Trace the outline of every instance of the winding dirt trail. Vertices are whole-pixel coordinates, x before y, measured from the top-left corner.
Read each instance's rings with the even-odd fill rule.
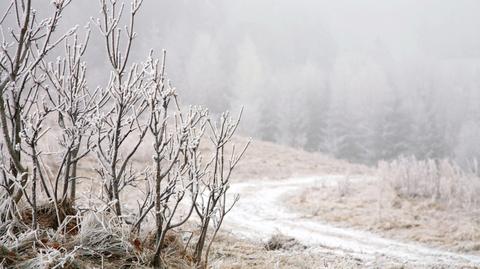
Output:
[[[328,176],[305,178],[295,178],[279,181],[254,181],[232,184],[230,193],[237,193],[241,194],[241,199],[226,219],[225,228],[234,230],[237,235],[254,240],[265,240],[273,234],[278,232],[295,238],[312,249],[330,249],[333,253],[346,254],[365,260],[375,261],[379,257],[390,259],[397,262],[413,265],[432,267],[438,265],[457,268],[463,266],[480,266],[480,256],[460,254],[426,247],[413,243],[407,243],[383,238],[372,233],[352,229],[340,228],[307,218],[284,207],[282,199],[289,193],[314,186],[318,184],[335,184],[345,177],[332,175]],[[371,180],[371,178],[359,177],[349,177],[351,181],[364,180]]]

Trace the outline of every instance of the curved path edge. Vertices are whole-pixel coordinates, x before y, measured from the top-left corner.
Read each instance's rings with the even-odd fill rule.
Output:
[[[480,256],[456,253],[423,246],[415,243],[410,243],[387,239],[373,233],[347,228],[342,228],[303,217],[298,213],[292,211],[285,207],[282,200],[286,195],[312,186],[336,184],[340,180],[344,180],[346,176],[338,175],[327,175],[327,176],[296,178],[274,181],[251,181],[231,184],[231,193],[240,193],[241,199],[225,219],[225,228],[235,231],[235,235],[254,240],[266,240],[272,235],[279,232],[285,235],[293,237],[312,249],[329,249],[333,252],[351,255],[362,259],[375,261],[379,257],[389,258],[404,263],[428,266],[440,265],[457,266],[480,266]],[[350,181],[376,180],[375,178],[362,176],[349,176]]]

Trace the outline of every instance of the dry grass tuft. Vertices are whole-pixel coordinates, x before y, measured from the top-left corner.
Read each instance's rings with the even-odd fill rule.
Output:
[[[65,217],[64,222],[54,230],[49,224],[35,231],[23,222],[16,220],[0,224],[0,268],[89,268],[101,266],[105,268],[118,268],[122,267],[139,268],[149,268],[153,257],[154,249],[154,237],[148,236],[142,237],[138,234],[132,234],[128,226],[118,217],[108,212],[89,212],[84,215],[75,217],[69,216]],[[173,233],[168,234],[165,243],[165,250],[162,254],[162,262],[166,268],[178,268],[183,269],[194,268],[193,259],[180,236],[181,232]],[[78,220],[78,233],[65,233],[66,223],[73,219]],[[53,222],[44,222],[48,224]]]
[[[266,250],[299,250],[306,249],[306,246],[302,245],[299,241],[292,237],[287,236],[280,233],[278,233],[271,236],[271,237],[265,245]]]

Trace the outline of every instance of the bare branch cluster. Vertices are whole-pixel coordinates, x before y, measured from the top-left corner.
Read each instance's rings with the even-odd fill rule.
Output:
[[[74,219],[79,226],[86,212],[68,211],[75,204],[105,204],[101,211],[88,207],[84,210],[113,216],[120,226],[127,225],[131,234],[138,234],[149,218],[153,218],[155,225],[155,240],[152,264],[161,268],[166,234],[198,217],[199,222],[198,238],[192,243],[194,263],[198,266],[206,266],[211,245],[226,215],[238,200],[236,196],[231,202],[227,197],[232,172],[247,149],[248,144],[237,151],[234,147],[225,152],[238,126],[241,115],[235,121],[226,111],[217,122],[211,118],[207,109],[198,106],[182,107],[177,92],[166,77],[166,50],[158,60],[151,51],[144,62],[131,61],[132,48],[136,35],[135,22],[143,0],[132,0],[127,16],[129,20],[126,26],[120,25],[128,7],[118,1],[100,0],[101,18],[91,20],[104,39],[110,70],[108,84],[93,89],[89,87],[85,57],[91,33],[89,25],[83,34],[75,27],[63,33],[56,33],[65,8],[71,3],[67,0],[53,1],[53,15],[44,19],[38,18],[30,0],[11,0],[8,9],[0,18],[0,120],[2,136],[0,143],[0,223],[25,223],[34,231],[44,228],[40,222],[45,206],[53,208],[55,227],[65,230]],[[102,191],[97,202],[85,201],[78,195],[78,184],[84,176],[79,171],[82,161],[95,159],[97,176],[92,181],[90,188],[101,187]],[[140,189],[143,194],[138,203],[138,210],[133,212],[123,209],[122,193],[131,188]],[[135,165],[135,158],[140,148],[151,139],[153,155],[151,165]],[[58,257],[64,264],[77,254],[76,248],[66,255],[52,250],[48,257]],[[54,50],[59,52],[63,44],[63,54],[52,61],[46,56]],[[213,149],[210,156],[200,149],[200,143],[209,143]],[[51,140],[57,141],[56,149],[45,146]],[[15,27],[3,29],[7,22]]]

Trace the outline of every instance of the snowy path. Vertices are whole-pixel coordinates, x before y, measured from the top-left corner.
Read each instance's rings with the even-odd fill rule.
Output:
[[[414,243],[405,243],[380,237],[371,233],[350,229],[340,228],[302,217],[300,214],[293,212],[282,206],[282,198],[289,193],[320,184],[334,184],[343,178],[342,176],[323,176],[314,178],[295,178],[283,181],[255,181],[232,184],[230,193],[237,193],[241,194],[241,199],[226,219],[225,228],[234,230],[237,235],[256,240],[266,240],[273,234],[278,232],[295,238],[313,249],[317,247],[331,249],[336,252],[349,254],[360,258],[373,261],[378,257],[384,257],[408,263],[426,266],[440,265],[454,266],[471,265],[480,266],[480,256],[467,255],[454,253],[421,246]],[[351,178],[351,180],[369,180],[364,178]]]

